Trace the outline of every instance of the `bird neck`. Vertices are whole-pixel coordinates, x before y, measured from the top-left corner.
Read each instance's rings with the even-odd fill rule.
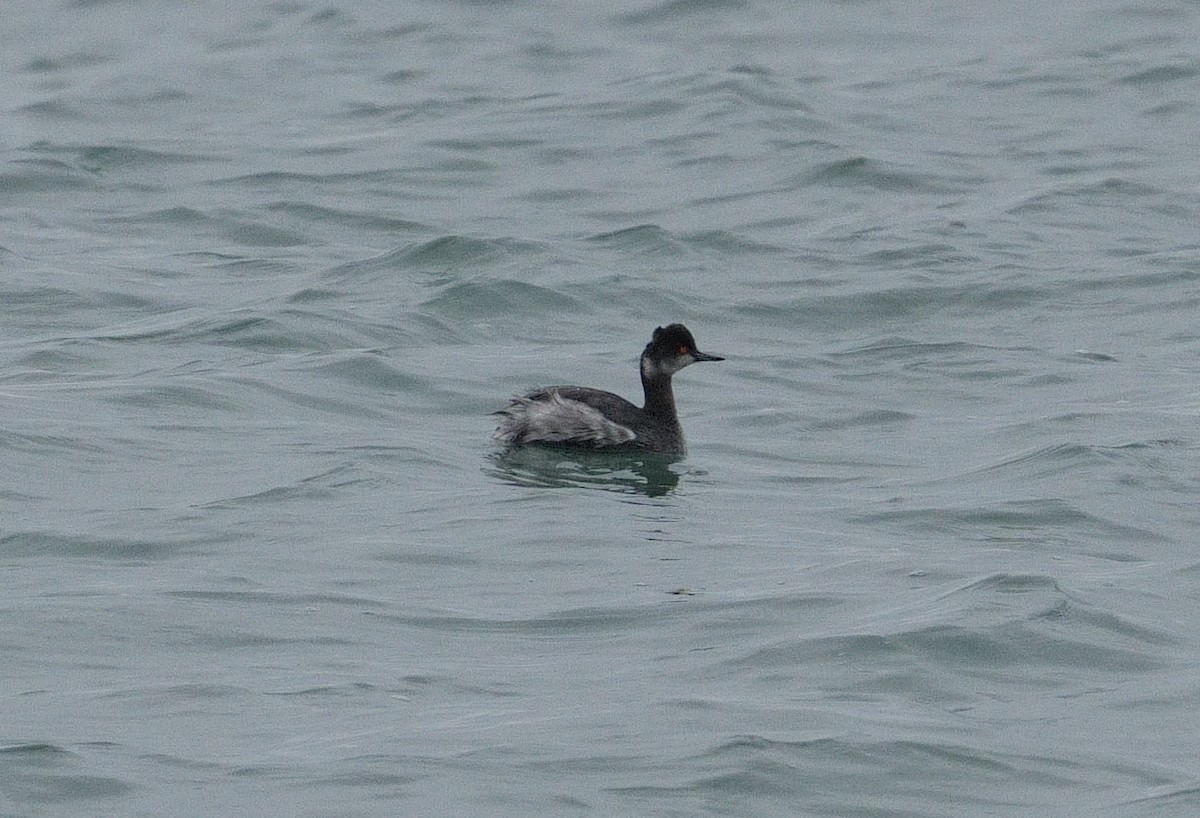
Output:
[[[645,400],[644,413],[653,416],[671,418],[675,417],[676,409],[673,393],[671,375],[660,372],[649,372],[643,366],[641,376]]]

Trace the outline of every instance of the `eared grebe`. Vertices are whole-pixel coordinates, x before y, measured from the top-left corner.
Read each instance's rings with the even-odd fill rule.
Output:
[[[673,374],[694,362],[725,360],[720,357],[699,352],[691,332],[680,323],[657,328],[641,356],[640,367],[645,403],[643,409],[610,392],[575,386],[559,386],[535,391],[514,399],[504,408],[495,413],[501,416],[495,438],[513,445],[538,445],[583,448],[607,451],[646,451],[671,455],[683,454],[685,448],[683,435],[677,416],[671,381]]]

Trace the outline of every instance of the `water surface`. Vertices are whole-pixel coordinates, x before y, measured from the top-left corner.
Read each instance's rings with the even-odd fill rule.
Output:
[[[1195,159],[1198,8],[1182,2],[1041,4],[625,2],[603,6],[455,2],[162,4],[11,2],[5,11],[0,244],[0,562],[7,582],[0,613],[0,813],[6,816],[260,814],[316,815],[1192,816],[1199,808],[1197,455],[1200,176]],[[490,440],[491,412],[524,388],[568,381],[637,397],[636,358],[654,326],[682,320],[723,363],[682,372],[675,387],[691,451],[679,463],[500,451]]]

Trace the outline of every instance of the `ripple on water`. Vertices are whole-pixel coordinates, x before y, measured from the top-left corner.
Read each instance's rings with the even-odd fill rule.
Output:
[[[189,545],[176,541],[165,541],[130,538],[57,534],[37,531],[19,531],[0,538],[0,553],[16,558],[43,558],[48,557],[148,561],[169,560]]]
[[[1058,498],[1009,501],[970,506],[917,507],[856,515],[853,520],[868,525],[883,525],[895,531],[919,535],[949,535],[965,542],[1001,542],[1033,549],[1060,549],[1066,544],[1093,552],[1098,544],[1117,544],[1124,548],[1152,543],[1165,543],[1170,539],[1150,529],[1123,523],[1084,510],[1072,503]],[[1096,554],[1121,561],[1136,561],[1143,558],[1131,551]]]
[[[0,746],[0,777],[4,782],[4,794],[15,802],[49,807],[55,805],[79,807],[88,804],[98,810],[108,800],[128,795],[136,789],[136,784],[124,779],[95,772],[90,760],[92,753],[104,750],[106,746],[95,743],[81,746],[73,751],[56,744],[40,742],[30,742]],[[83,807],[84,813],[91,810],[87,807]]]
[[[985,701],[979,682],[1007,689],[1014,685],[1066,694],[1099,685],[1119,686],[1132,675],[1147,674],[1173,665],[1168,657],[1183,644],[1175,633],[1104,609],[1064,590],[1054,578],[1043,575],[996,574],[898,606],[891,606],[862,618],[852,632],[831,632],[825,627],[815,627],[809,635],[758,648],[718,663],[714,673],[753,671],[773,678],[820,679],[830,695],[854,698],[901,695],[926,700],[941,700],[958,707]]]
[[[629,796],[652,801],[702,797],[732,806],[762,799],[802,804],[818,814],[871,815],[958,816],[963,808],[1035,808],[1062,788],[1092,785],[1109,792],[1120,787],[1138,788],[1162,784],[1164,778],[1151,769],[1107,760],[1030,755],[987,746],[967,738],[933,741],[820,735],[797,740],[784,740],[758,734],[744,734],[725,740],[691,760],[707,773],[682,784],[621,786],[615,790]],[[953,796],[946,795],[946,782],[957,785]]]

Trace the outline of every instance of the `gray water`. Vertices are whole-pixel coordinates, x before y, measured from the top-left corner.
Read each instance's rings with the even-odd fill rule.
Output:
[[[1200,813],[1200,364],[1200,161],[1200,7],[1193,2],[962,3],[675,0],[603,4],[487,2],[178,3],[14,0],[4,5],[0,189],[0,815],[578,816],[1192,816]],[[726,357],[675,379],[690,455],[679,463],[498,450],[488,414],[529,386],[576,382],[638,397],[636,357],[657,324],[685,321],[703,349]]]

